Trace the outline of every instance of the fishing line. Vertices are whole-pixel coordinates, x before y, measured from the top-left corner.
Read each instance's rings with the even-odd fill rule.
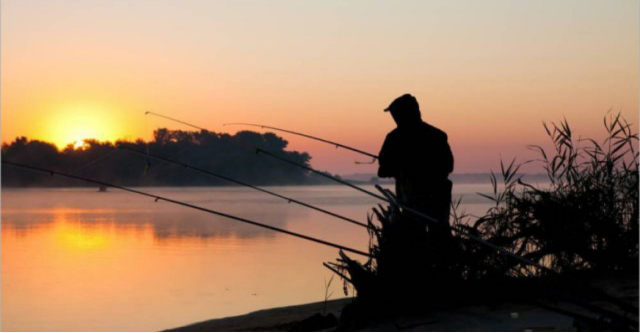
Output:
[[[371,254],[348,247],[302,234],[290,231],[251,220],[239,217],[218,211],[191,204],[166,197],[153,194],[93,179],[39,167],[3,160],[2,164],[44,173],[52,175],[58,175],[64,177],[83,181],[117,189],[136,194],[152,198],[156,201],[163,201],[182,206],[198,210],[233,220],[267,229],[328,246],[360,255],[372,258]]]

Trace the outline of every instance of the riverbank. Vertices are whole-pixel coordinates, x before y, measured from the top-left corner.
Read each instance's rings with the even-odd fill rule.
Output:
[[[400,318],[373,323],[361,330],[366,331],[513,331],[575,331],[572,317],[524,304],[505,304],[498,306],[476,306],[460,308],[453,311],[436,311],[420,316]],[[209,320],[167,330],[177,332],[228,331],[293,331],[301,322],[322,310],[323,306],[322,302],[287,307],[262,310],[239,316]],[[331,302],[329,311],[338,317],[341,309],[350,300],[339,300]]]
[[[433,311],[419,315],[380,320],[362,328],[363,331],[577,331],[580,324],[570,315],[526,303],[510,303],[495,305],[484,305],[462,306],[451,310]],[[339,319],[341,309],[352,300],[350,299],[329,300],[326,305],[322,302],[262,310],[238,316],[209,320],[171,329],[167,331],[185,332],[206,331],[289,331],[296,330],[310,318],[317,314],[332,314]],[[592,284],[613,295],[638,307],[638,275],[634,276],[600,279]],[[548,303],[553,307],[593,318],[598,316],[572,304],[564,303]],[[334,327],[324,329],[331,331]],[[596,303],[603,307],[602,303],[592,302]],[[616,309],[606,306],[612,310]]]

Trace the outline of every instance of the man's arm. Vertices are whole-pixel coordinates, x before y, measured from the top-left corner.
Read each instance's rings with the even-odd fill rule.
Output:
[[[378,160],[379,163],[378,176],[384,178],[394,177],[396,173],[396,164],[393,157],[394,153],[394,149],[398,148],[393,145],[394,140],[390,132],[386,137],[380,152]]]

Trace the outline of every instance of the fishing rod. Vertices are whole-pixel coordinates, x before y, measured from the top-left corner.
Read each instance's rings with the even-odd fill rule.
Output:
[[[162,118],[166,119],[183,124],[206,132],[210,132],[206,129],[189,123],[173,118],[157,113],[151,111],[147,111],[146,110],[145,115],[151,115]]]
[[[309,135],[302,133],[280,128],[265,125],[248,123],[227,123],[222,126],[235,125],[239,125],[257,127],[264,129],[269,129],[283,132],[307,138],[329,144],[334,146],[337,148],[341,148],[355,152],[363,155],[369,157],[371,157],[374,161],[378,159],[378,156],[374,154],[366,152],[362,150],[345,145],[332,141],[320,138],[315,136]]]
[[[351,183],[328,174],[314,169],[310,167],[290,160],[260,148],[253,147],[256,153],[261,153],[284,162],[306,170],[364,193],[377,199],[397,206],[405,210],[418,216],[431,223],[442,223],[434,218],[385,196],[381,196]],[[552,270],[528,259],[513,253],[503,248],[486,241],[476,236],[457,226],[452,226],[451,229],[477,242],[515,259],[528,265],[535,267],[544,271],[552,271]],[[178,120],[173,118],[160,115],[161,117],[187,125],[208,132],[207,129]],[[147,114],[158,115],[157,113],[147,112]]]
[[[373,257],[368,253],[348,247],[284,229],[251,220],[195,205],[173,199],[166,197],[153,194],[93,179],[52,170],[53,169],[44,168],[3,160],[2,164],[44,173],[52,175],[58,175],[67,178],[79,180],[103,186],[119,189],[128,192],[152,198],[156,201],[163,201],[216,215],[240,222],[282,233],[309,241],[321,244],[367,257]]]
[[[210,176],[214,177],[259,191],[285,200],[290,203],[294,203],[337,218],[362,227],[368,228],[367,224],[355,220],[332,212],[283,195],[265,189],[260,187],[256,186],[213,172],[203,169],[181,162],[167,158],[162,157],[123,146],[118,146],[118,149],[125,150],[140,155],[179,166]]]
[[[370,164],[374,162],[378,159],[377,155],[352,147],[335,142],[310,135],[285,129],[264,125],[259,124],[243,123],[227,123],[222,126],[240,125],[257,127],[265,129],[269,129],[283,132],[307,138],[329,144],[334,146],[337,148],[341,148],[355,152],[372,158],[373,160],[370,162],[360,162],[356,161],[355,164]],[[145,111],[145,115],[151,115],[162,118],[170,120],[204,131],[208,131],[207,129],[170,117],[157,113],[149,111]]]

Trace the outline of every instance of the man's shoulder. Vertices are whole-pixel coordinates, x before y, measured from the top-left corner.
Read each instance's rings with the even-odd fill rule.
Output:
[[[399,134],[399,130],[400,129],[396,128],[392,130],[386,135],[387,140],[388,139],[391,139],[396,138]]]
[[[425,132],[429,133],[429,135],[431,135],[441,139],[447,140],[448,138],[447,133],[442,130],[434,126],[423,121],[422,126]]]

